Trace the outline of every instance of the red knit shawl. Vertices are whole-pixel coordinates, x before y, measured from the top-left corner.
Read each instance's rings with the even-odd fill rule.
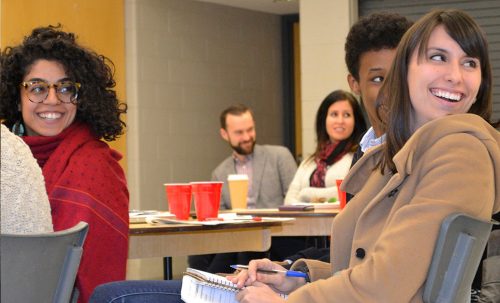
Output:
[[[52,210],[53,225],[56,231],[67,229],[75,225],[80,221],[86,221],[89,225],[89,231],[84,246],[83,255],[77,277],[76,285],[80,291],[79,302],[87,302],[92,292],[96,286],[107,282],[125,279],[128,250],[128,209],[129,197],[124,173],[117,161],[122,157],[119,153],[113,150],[105,143],[97,139],[86,125],[81,123],[74,123],[60,134],[52,137],[32,136],[23,137],[42,167],[42,171],[45,178],[46,187]]]

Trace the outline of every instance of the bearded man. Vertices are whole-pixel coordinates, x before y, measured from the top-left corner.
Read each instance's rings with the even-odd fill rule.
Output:
[[[221,209],[231,209],[231,205],[227,179],[229,174],[247,174],[249,179],[247,208],[276,208],[281,205],[297,169],[297,164],[289,150],[282,146],[256,144],[256,134],[255,123],[252,110],[247,106],[240,104],[228,107],[220,114],[220,133],[223,139],[228,142],[233,151],[232,155],[219,164],[212,174],[212,181],[224,181],[221,202]]]
[[[229,174],[247,174],[249,180],[248,187],[247,208],[277,208],[284,203],[284,198],[297,169],[297,165],[292,155],[288,149],[281,146],[256,144],[256,134],[255,123],[252,110],[245,105],[239,104],[228,107],[220,114],[220,133],[223,139],[228,142],[233,151],[231,155],[218,165],[212,174],[212,181],[223,181],[221,204],[221,209],[232,209],[227,179]],[[308,246],[305,240],[298,237],[273,237],[270,250],[266,252],[242,252],[189,256],[188,261],[189,267],[214,273],[229,273],[233,271],[229,265],[236,264],[246,264],[251,260],[266,257],[279,260]]]

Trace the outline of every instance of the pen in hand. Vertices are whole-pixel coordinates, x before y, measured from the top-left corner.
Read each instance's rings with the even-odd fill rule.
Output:
[[[273,270],[257,269],[257,272],[261,273],[270,274],[276,274],[281,273],[287,275],[285,276],[294,277],[300,277],[307,278],[307,274],[303,272],[294,271],[288,270]],[[248,266],[244,265],[231,265],[230,267],[237,270],[239,269],[243,269],[248,270]]]

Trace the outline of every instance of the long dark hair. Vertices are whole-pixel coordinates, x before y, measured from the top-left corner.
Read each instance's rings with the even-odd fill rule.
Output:
[[[392,159],[412,135],[411,118],[412,107],[409,93],[408,76],[408,67],[411,56],[417,50],[419,59],[425,54],[430,36],[437,26],[443,25],[446,31],[459,45],[468,56],[479,59],[482,78],[476,101],[467,112],[479,115],[489,123],[492,112],[492,75],[488,51],[487,41],[482,31],[475,21],[462,10],[449,10],[434,10],[424,16],[413,25],[404,35],[398,47],[394,61],[381,89],[377,103],[378,113],[386,133],[386,144],[384,148],[384,154],[379,164],[382,174],[387,169],[392,172],[396,172],[396,168]]]
[[[318,109],[315,122],[316,138],[317,143],[315,152],[311,155],[310,160],[314,159],[319,156],[319,154],[324,147],[330,140],[326,127],[326,120],[330,106],[339,101],[348,101],[353,110],[354,120],[354,127],[353,132],[350,137],[340,142],[329,158],[333,159],[339,154],[345,151],[354,151],[358,148],[360,139],[367,128],[359,103],[351,93],[341,90],[335,90],[325,97]]]
[[[17,46],[5,48],[1,53],[0,58],[0,119],[5,119],[4,123],[11,129],[15,123],[22,120],[22,116],[18,106],[21,99],[20,92],[20,83],[31,67],[38,60],[54,61],[62,64],[66,73],[70,79],[81,84],[78,97],[77,112],[75,121],[81,121],[89,125],[95,135],[108,141],[114,140],[122,134],[126,125],[119,117],[126,112],[127,105],[119,102],[114,89],[115,83],[113,78],[114,66],[109,59],[77,44],[75,35],[60,30],[60,25],[56,27],[52,26],[35,28],[29,36],[25,37],[23,43]]]

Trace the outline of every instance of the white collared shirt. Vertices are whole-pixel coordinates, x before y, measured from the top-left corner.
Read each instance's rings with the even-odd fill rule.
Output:
[[[365,133],[360,142],[361,151],[364,153],[370,148],[377,146],[381,144],[385,141],[386,134],[385,133],[381,136],[377,138],[374,130],[371,126],[366,133]]]

